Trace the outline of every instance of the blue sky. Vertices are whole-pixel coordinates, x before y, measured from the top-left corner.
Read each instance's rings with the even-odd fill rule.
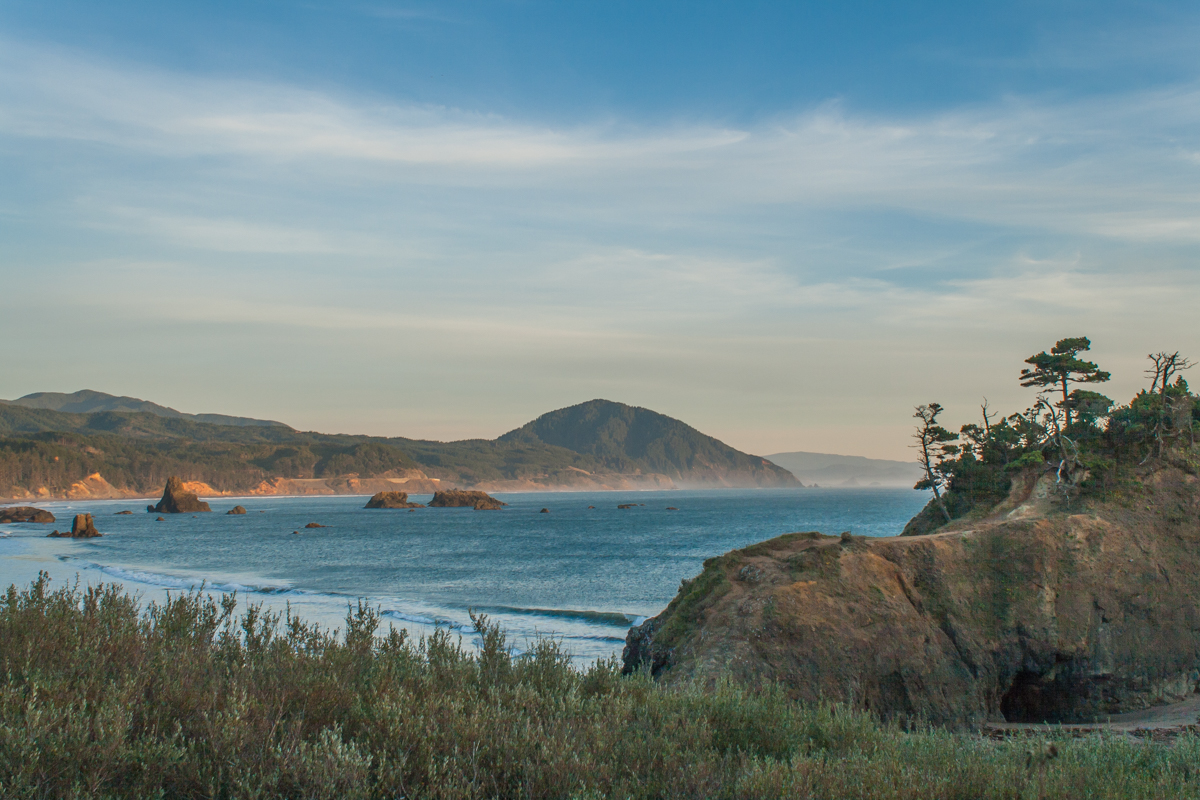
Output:
[[[86,388],[145,397],[177,408],[270,417],[318,430],[445,438],[497,435],[547,410],[598,396],[653,407],[753,453],[803,449],[905,459],[911,406],[938,399],[954,425],[972,420],[981,397],[1007,411],[1032,401],[1015,379],[1022,359],[1064,336],[1088,334],[1120,400],[1139,388],[1143,355],[1163,348],[1198,355],[1200,220],[1200,10],[1187,3],[441,3],[7,3],[0,7],[0,276],[9,298],[0,326],[8,350],[0,397]]]

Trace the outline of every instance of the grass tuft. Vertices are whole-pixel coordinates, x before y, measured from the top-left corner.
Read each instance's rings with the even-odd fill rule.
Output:
[[[1000,742],[937,730],[906,732],[843,706],[799,706],[775,686],[745,687],[726,680],[711,687],[661,687],[644,674],[622,677],[617,659],[602,660],[579,672],[555,639],[540,639],[515,656],[500,628],[480,614],[472,617],[483,644],[477,651],[443,630],[414,642],[398,630],[381,631],[378,612],[360,603],[348,611],[345,635],[335,636],[292,616],[253,607],[237,617],[233,600],[191,591],[145,607],[115,586],[51,590],[44,574],[25,591],[10,588],[0,603],[0,797],[15,798],[882,798],[935,800],[1200,797],[1200,741],[1186,736],[1169,746],[1113,737],[1055,738],[1057,757],[1031,760],[1028,741]]]

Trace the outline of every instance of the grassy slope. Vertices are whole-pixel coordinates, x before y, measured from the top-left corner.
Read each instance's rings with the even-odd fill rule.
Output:
[[[662,687],[642,675],[622,679],[612,660],[578,673],[553,642],[541,641],[525,658],[510,658],[500,631],[481,623],[483,647],[476,654],[445,633],[414,643],[395,633],[381,636],[371,609],[352,610],[342,637],[253,610],[240,619],[209,598],[185,594],[141,614],[134,600],[110,587],[51,593],[38,583],[22,593],[12,588],[0,604],[0,794],[6,798],[74,797],[543,798],[848,798],[941,800],[1200,797],[1194,773],[1200,741],[1185,735],[1172,746],[1117,738],[1057,739],[1058,757],[1042,764],[1027,758],[1042,742],[995,741],[941,731],[904,732],[838,706],[800,706],[769,685],[750,690],[723,682],[702,692],[693,686]]]

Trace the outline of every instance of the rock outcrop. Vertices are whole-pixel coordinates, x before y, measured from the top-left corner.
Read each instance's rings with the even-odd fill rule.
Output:
[[[727,674],[746,681],[778,681],[800,699],[850,702],[885,716],[959,726],[993,721],[1056,722],[1084,721],[1181,699],[1200,685],[1200,480],[1182,468],[1144,468],[1134,487],[1102,501],[1076,498],[1068,509],[1042,488],[1054,475],[1018,476],[1013,495],[987,518],[958,521],[930,535],[874,539],[806,533],[790,534],[706,561],[703,573],[684,584],[666,611],[629,632],[624,656],[626,669],[648,668],[668,681],[696,678],[705,681]]]
[[[423,504],[409,503],[407,492],[397,491],[382,491],[375,494],[364,507],[368,509],[402,509],[423,508]]]
[[[91,538],[103,536],[95,527],[93,515],[89,514],[79,514],[74,517],[71,532],[60,532],[56,530],[47,536],[50,538]]]
[[[182,481],[177,477],[173,476],[168,479],[165,487],[163,497],[157,505],[148,507],[148,511],[156,513],[187,513],[210,512],[211,508],[207,503],[199,500],[196,495],[185,490]]]
[[[20,506],[0,508],[0,523],[37,523],[42,524],[55,522],[56,518],[50,512],[33,507]]]
[[[247,514],[247,510],[241,505],[237,505],[225,513],[228,515],[243,515]]]
[[[508,505],[481,491],[470,491],[455,489],[436,492],[428,506],[441,508],[454,507],[471,507],[475,510],[498,510]]]

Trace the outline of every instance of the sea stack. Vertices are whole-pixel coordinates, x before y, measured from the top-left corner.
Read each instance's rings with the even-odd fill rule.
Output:
[[[471,507],[475,510],[498,510],[507,505],[482,491],[470,491],[455,489],[436,492],[428,506],[445,508],[452,507]]]
[[[211,508],[207,503],[200,501],[194,493],[186,492],[183,488],[182,480],[175,476],[171,476],[167,481],[162,499],[156,506],[148,507],[148,511],[159,513],[187,513],[210,512]]]
[[[408,502],[408,496],[406,492],[398,491],[382,491],[375,494],[364,507],[368,509],[404,509],[423,508],[423,504],[412,503]]]
[[[60,532],[56,530],[50,534],[48,534],[48,538],[92,538],[102,536],[95,527],[94,522],[94,517],[90,514],[79,514],[74,517],[71,532]]]

